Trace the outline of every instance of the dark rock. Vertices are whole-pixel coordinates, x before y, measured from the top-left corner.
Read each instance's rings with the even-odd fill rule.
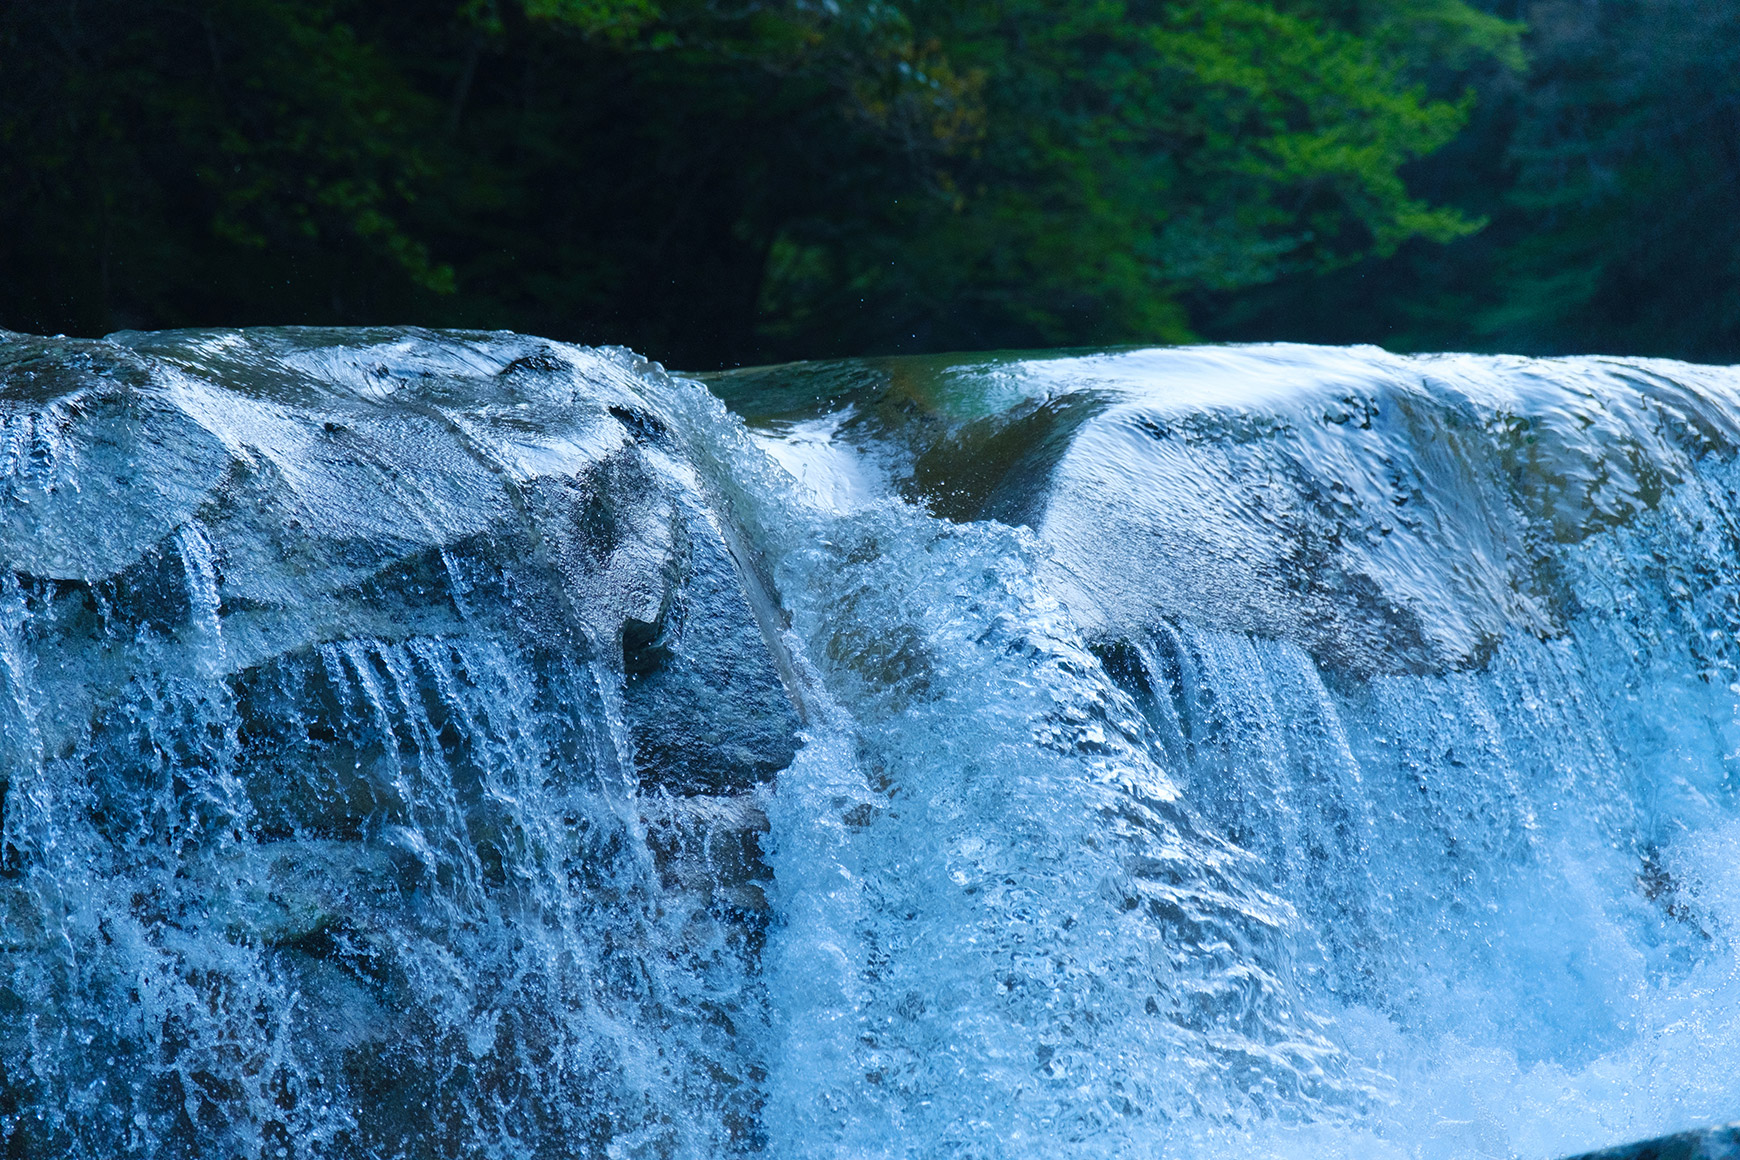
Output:
[[[1740,1122],[1728,1125],[1690,1131],[1631,1144],[1616,1146],[1567,1158],[1567,1160],[1737,1160],[1740,1156]]]
[[[799,722],[700,474],[683,459],[657,392],[665,381],[633,357],[502,335],[277,330],[117,336],[102,342],[0,338],[0,1085],[43,1113],[11,1144],[51,1155],[253,1155],[274,1139],[323,1155],[458,1156],[515,1144],[527,1156],[723,1152],[759,1108],[756,1055],[713,1029],[762,1019],[755,967],[765,928],[763,819],[751,792],[793,760]],[[702,1029],[654,1050],[628,1036],[691,1024]],[[701,984],[700,959],[737,987]],[[677,1124],[675,1105],[712,1110]]]

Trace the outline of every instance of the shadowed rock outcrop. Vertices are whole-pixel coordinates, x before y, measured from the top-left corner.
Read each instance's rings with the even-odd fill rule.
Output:
[[[5,708],[0,1060],[9,1101],[44,1113],[14,1119],[10,1144],[32,1154],[250,1155],[272,1139],[336,1154],[450,1155],[511,1141],[527,1155],[667,1154],[754,1146],[759,1066],[732,1029],[764,1019],[754,968],[765,922],[758,789],[793,759],[798,717],[748,601],[716,509],[646,390],[663,376],[636,357],[509,336],[279,330],[127,335],[96,343],[0,336],[0,677]],[[658,1048],[640,1041],[649,1028],[688,1023],[692,1032]],[[108,1094],[84,1105],[65,1096],[94,1082]]]

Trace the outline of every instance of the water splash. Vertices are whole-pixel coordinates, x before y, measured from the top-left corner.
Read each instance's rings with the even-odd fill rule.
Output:
[[[776,441],[815,429],[810,409],[833,414],[831,447],[807,439],[805,458],[878,463],[886,500],[930,535],[812,561],[787,583],[799,623],[870,623],[877,648],[938,633],[982,572],[959,547],[1002,518],[1028,527],[996,552],[1096,659],[1071,684],[1115,683],[1128,735],[1172,781],[1194,829],[1239,850],[1242,889],[1282,900],[1272,939],[1233,943],[1287,1005],[1243,1027],[1254,1045],[1287,1044],[1280,1013],[1322,1037],[1316,1086],[1285,1082],[1301,1066],[1282,1051],[1266,1061],[1275,1096],[1207,1066],[1188,1046],[1126,1045],[1127,1014],[1096,1030],[1093,1060],[1110,1068],[1077,1089],[1044,1090],[1045,1063],[991,1081],[1006,1103],[988,1155],[1044,1154],[1048,1148],[1176,1155],[1548,1156],[1734,1116],[1740,1098],[1724,1067],[1740,1047],[1729,1015],[1736,961],[1719,868],[1731,861],[1736,743],[1734,373],[1621,360],[1399,359],[1376,352],[1274,347],[1093,356],[870,362],[718,375],[711,384]],[[973,754],[995,753],[996,721],[1021,703],[1005,689],[972,701],[988,677],[971,659],[982,633],[947,644],[949,717]],[[923,710],[900,704],[886,745],[935,758],[919,794],[955,795],[973,760],[926,735]],[[1127,1093],[1149,1065],[1198,1104],[1147,1093],[1073,1137],[1070,1116]],[[1000,787],[994,801],[959,811],[972,842],[1020,831],[1001,807],[1021,800]],[[913,678],[904,663],[835,684],[875,704]],[[860,616],[836,587],[861,557],[877,612]],[[858,544],[872,519],[817,518],[813,541]],[[955,1080],[938,1122],[983,1122],[970,1084]],[[882,1135],[882,1151],[923,1156],[946,1128]],[[944,1025],[917,1054],[993,1055]],[[1017,1145],[1014,1115],[1044,1108],[1038,1141]],[[1176,959],[1215,939],[1168,931]],[[1102,958],[1082,956],[1088,978],[1129,978]],[[926,819],[922,832],[946,862],[948,827]],[[1080,882],[1044,894],[1084,901],[1096,893]],[[886,590],[927,593],[900,612]],[[906,882],[905,863],[863,877]],[[811,503],[827,512],[842,506],[811,486]],[[1224,1012],[1252,1006],[1223,986]],[[1029,604],[1013,623],[1047,621]],[[942,898],[914,913],[950,914]]]
[[[1377,351],[1266,347],[797,365],[686,382],[630,356],[505,335],[280,330],[0,341],[0,541],[9,575],[0,588],[0,1137],[12,1154],[157,1156],[1546,1156],[1740,1115],[1739,821],[1733,767],[1740,758],[1740,374],[1650,361],[1397,358]]]

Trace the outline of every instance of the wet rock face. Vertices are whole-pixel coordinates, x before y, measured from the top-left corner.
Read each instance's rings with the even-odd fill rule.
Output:
[[[1632,1144],[1616,1146],[1568,1159],[1573,1160],[1733,1160],[1740,1157],[1740,1123],[1725,1126],[1686,1132]]]
[[[1607,359],[1513,360],[1468,356],[1413,356],[1277,344],[1243,347],[896,357],[717,372],[707,382],[761,433],[766,446],[834,507],[894,494],[950,521],[992,520],[1029,526],[1055,557],[1054,583],[1077,617],[1111,644],[1165,635],[1167,617],[1300,645],[1325,669],[1354,679],[1482,670],[1507,635],[1560,636],[1577,608],[1559,571],[1564,547],[1632,523],[1696,473],[1699,460],[1740,446],[1740,411],[1722,372],[1676,364]]]
[[[281,1141],[316,1155],[452,1155],[515,1142],[529,1155],[724,1153],[757,1146],[757,1062],[734,1032],[764,1018],[753,967],[762,935],[762,819],[752,793],[793,759],[798,723],[714,508],[658,411],[655,372],[626,354],[580,350],[511,336],[285,330],[128,335],[97,343],[0,335],[0,727],[4,841],[0,846],[0,1151],[35,1155],[270,1155]],[[659,1026],[690,1028],[661,1048],[636,1039]]]
[[[675,524],[672,582],[654,620],[626,619],[621,634],[626,683],[625,708],[633,729],[638,771],[643,788],[681,794],[726,794],[766,780],[794,758],[796,718],[758,627],[749,613],[726,548],[697,512],[681,512]]]

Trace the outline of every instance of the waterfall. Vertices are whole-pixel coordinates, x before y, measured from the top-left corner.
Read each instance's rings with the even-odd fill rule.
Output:
[[[856,360],[680,377],[631,354],[504,334],[290,329],[116,334],[101,342],[0,335],[0,1150],[9,1155],[324,1157],[1546,1157],[1740,1116],[1740,371],[1645,360],[1540,360],[1273,346]]]

